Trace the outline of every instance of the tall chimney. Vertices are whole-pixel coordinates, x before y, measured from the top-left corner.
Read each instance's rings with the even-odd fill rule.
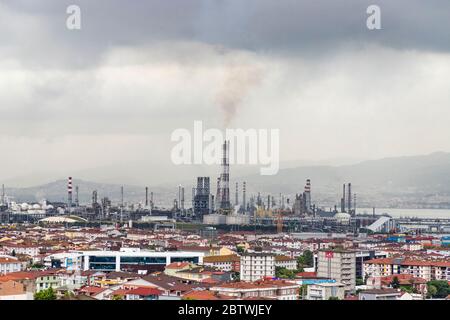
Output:
[[[184,211],[185,203],[185,190],[183,186],[181,189],[181,197],[180,201],[181,199],[180,206],[182,211]]]
[[[345,212],[346,210],[345,201],[346,203],[346,186],[344,182],[343,187],[343,195],[341,199],[341,212]]]
[[[245,213],[246,209],[246,183],[244,180],[243,185],[243,199],[242,197],[243,203],[243,209]]]
[[[69,208],[72,207],[72,177],[68,177],[67,192],[68,190],[68,206]]]
[[[120,222],[124,221],[123,220],[123,216],[124,202],[124,188],[125,187],[121,186],[121,200],[120,217]]]
[[[2,189],[1,204],[4,205],[5,205],[5,187],[3,183],[2,185]]]
[[[79,188],[78,184],[75,188],[76,193],[75,196],[75,204],[78,208],[79,206]]]
[[[145,207],[148,207],[149,204],[148,199],[148,187],[145,187]]]
[[[152,210],[154,206],[153,193],[152,191],[150,194],[150,206],[151,210]]]
[[[235,187],[235,204],[236,206],[239,205],[238,192],[238,182],[236,182]]]
[[[311,203],[311,186],[310,179],[307,179],[306,181],[305,190],[304,188],[305,205],[307,213],[310,213],[312,208]]]
[[[347,206],[348,208],[348,212],[351,213],[352,211],[352,196],[351,187],[351,183],[348,183],[348,193],[347,191],[348,202]]]
[[[221,194],[220,205],[220,209],[227,210],[231,208],[230,200],[229,185],[229,141],[225,140],[223,146],[222,170],[222,172],[220,178],[220,190]]]

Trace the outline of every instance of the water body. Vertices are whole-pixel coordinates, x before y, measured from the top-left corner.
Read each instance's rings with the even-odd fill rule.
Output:
[[[375,211],[377,215],[381,214],[386,213],[395,218],[415,217],[422,218],[445,218],[450,219],[450,209],[410,209],[388,208],[376,208]],[[372,208],[358,208],[357,211],[358,214],[372,214],[373,210]]]

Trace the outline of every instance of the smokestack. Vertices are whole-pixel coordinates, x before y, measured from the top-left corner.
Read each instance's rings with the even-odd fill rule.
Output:
[[[348,201],[347,208],[348,206],[348,211],[351,215],[352,209],[352,196],[351,187],[351,183],[348,183],[348,191],[347,193]]]
[[[154,206],[153,196],[153,192],[151,192],[150,195],[150,207],[152,211]]]
[[[72,177],[68,177],[67,192],[68,190],[68,206],[69,208],[72,207]]]
[[[244,180],[243,185],[243,199],[242,197],[243,203],[243,208],[245,213],[246,209],[246,183]]]
[[[97,191],[95,189],[92,194],[92,207],[94,208],[97,203],[98,199],[97,195]]]
[[[145,207],[148,207],[149,203],[148,202],[148,187],[145,187]]]
[[[239,205],[238,194],[238,182],[236,182],[235,187],[236,187],[235,192],[235,204],[236,206]]]
[[[181,189],[181,197],[180,201],[181,199],[180,206],[182,211],[184,211],[185,195],[185,190],[183,186]]]
[[[76,193],[75,198],[75,204],[78,208],[79,206],[79,189],[78,184],[75,188]]]
[[[341,199],[341,212],[345,212],[346,208],[345,209],[346,195],[346,186],[344,182],[343,187],[343,195]]]
[[[217,208],[220,208],[221,198],[221,178],[219,178],[221,177],[217,178],[217,182],[216,195],[216,204]]]
[[[5,205],[5,187],[3,183],[2,186],[2,191],[1,204],[4,205]]]
[[[311,211],[311,186],[310,179],[307,179],[304,191],[305,203],[306,210],[309,214]]]
[[[177,201],[178,205],[181,205],[181,185],[179,185],[178,188],[178,196]]]
[[[354,195],[353,210],[353,216],[356,216],[356,199],[357,197],[355,193]]]
[[[229,184],[229,141],[225,140],[223,146],[222,170],[222,173],[220,177],[220,192],[221,194],[220,209],[228,211],[231,207],[230,201]]]
[[[123,216],[124,202],[124,188],[125,187],[121,186],[121,199],[120,216],[120,222],[124,221],[123,220]]]

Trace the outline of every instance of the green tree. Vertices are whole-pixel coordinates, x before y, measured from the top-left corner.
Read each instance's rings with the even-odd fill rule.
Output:
[[[296,272],[293,270],[289,270],[283,267],[276,267],[275,270],[275,276],[279,278],[288,279],[294,279],[296,276]]]
[[[428,284],[427,287],[427,297],[430,298],[434,297],[437,293],[437,288],[435,286]]]
[[[331,297],[330,296],[328,300],[340,300],[338,297],[332,296]]]
[[[450,295],[450,286],[448,282],[447,281],[437,280],[432,280],[434,281],[430,281],[427,283],[428,287],[428,292],[431,297],[436,298],[444,298]]]
[[[302,285],[299,290],[299,297],[300,295],[299,299],[306,299],[307,293],[307,285]]]
[[[390,284],[392,288],[395,288],[396,289],[400,287],[400,283],[398,278],[399,277],[395,276],[394,277]]]
[[[44,267],[46,266],[41,263],[35,263],[31,265],[31,269],[39,269],[46,268]]]
[[[314,264],[314,256],[311,250],[305,250],[302,255],[297,258],[297,263],[298,269],[305,267],[312,267]]]
[[[408,286],[400,286],[400,290],[403,292],[412,293],[414,293],[414,291],[412,287]]]
[[[245,248],[242,246],[236,246],[236,250],[238,254],[240,254],[245,253]]]
[[[34,295],[34,299],[37,300],[56,300],[56,294],[54,290],[50,286],[50,288],[36,292]]]
[[[361,278],[356,278],[356,286],[360,286],[365,284],[364,280]]]

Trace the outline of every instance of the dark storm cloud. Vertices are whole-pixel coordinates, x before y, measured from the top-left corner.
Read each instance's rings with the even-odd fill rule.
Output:
[[[347,43],[374,43],[400,49],[415,49],[433,51],[450,51],[450,0],[400,0],[396,1],[386,0],[311,1],[289,0],[151,0],[147,1],[93,0],[9,0],[2,3],[11,13],[33,17],[41,28],[35,29],[33,24],[21,26],[20,38],[11,36],[18,24],[3,26],[1,33],[5,46],[12,42],[25,51],[14,53],[35,62],[53,64],[70,62],[71,67],[95,63],[109,48],[117,46],[141,46],[163,41],[196,41],[236,49],[288,54],[310,53],[314,55],[327,52]],[[72,4],[80,5],[82,12],[82,31],[71,31],[65,28],[66,8]],[[366,27],[366,8],[372,4],[380,5],[382,12],[382,31],[369,31]]]

